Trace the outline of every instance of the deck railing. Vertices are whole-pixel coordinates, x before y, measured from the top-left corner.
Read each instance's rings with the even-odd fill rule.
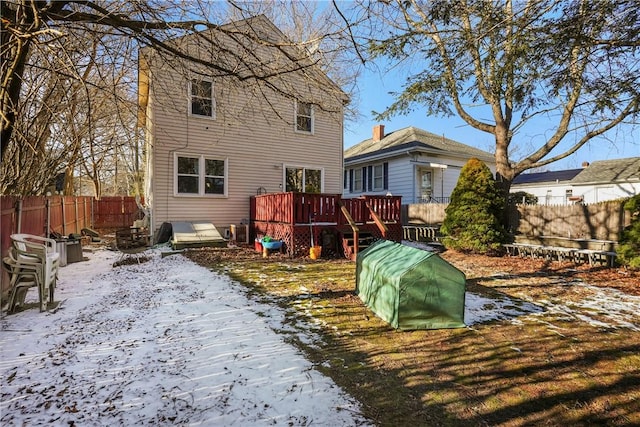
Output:
[[[252,201],[252,220],[290,224],[329,223],[340,225],[345,224],[345,219],[340,209],[340,203],[344,206],[356,223],[364,223],[374,221],[371,212],[372,209],[383,222],[399,222],[401,213],[401,196],[365,196],[357,198],[345,199],[339,194],[331,194],[299,193],[287,192],[285,193],[275,193],[253,196]]]

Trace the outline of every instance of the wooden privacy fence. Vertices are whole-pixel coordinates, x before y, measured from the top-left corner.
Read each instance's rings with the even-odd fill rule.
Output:
[[[593,204],[557,205],[516,205],[510,206],[508,217],[508,228],[513,234],[533,237],[550,236],[618,241],[622,230],[630,224],[631,216],[623,209],[624,201],[617,200]],[[438,226],[444,221],[447,204],[430,204],[419,204],[403,205],[403,225],[421,225]]]
[[[1,209],[0,216],[0,256],[5,257],[11,244],[10,235],[16,233],[24,233],[47,237],[51,231],[67,236],[72,233],[80,233],[83,228],[103,229],[129,227],[138,216],[138,208],[134,197],[125,196],[107,197],[96,200],[92,197],[54,196],[47,197],[41,196],[28,196],[24,197],[10,196],[0,196],[0,203]],[[3,270],[0,292],[5,293],[8,280]]]
[[[511,229],[517,234],[528,236],[559,236],[557,237],[609,240],[617,242],[623,229],[630,224],[631,218],[630,213],[624,210],[624,201],[617,200],[593,204],[555,205],[519,205],[509,211],[509,222]]]
[[[422,203],[418,204],[402,205],[402,216],[404,225],[416,225],[425,224],[431,226],[441,225],[445,217],[445,210],[448,205],[447,203]]]

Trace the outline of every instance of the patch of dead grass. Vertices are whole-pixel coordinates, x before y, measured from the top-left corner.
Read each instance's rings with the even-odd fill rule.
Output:
[[[380,426],[474,425],[509,426],[540,425],[640,425],[640,331],[624,328],[597,327],[560,312],[548,311],[515,319],[489,322],[461,329],[397,332],[369,311],[355,294],[355,263],[343,260],[291,259],[277,253],[265,259],[250,249],[205,249],[188,251],[188,255],[198,263],[226,273],[243,284],[257,297],[282,306],[287,311],[289,324],[302,330],[317,332],[318,339],[311,343],[298,339],[294,333],[288,337],[322,370],[362,403],[364,412]],[[555,300],[568,304],[579,302],[594,293],[590,286],[615,288],[627,294],[640,295],[638,273],[609,269],[591,269],[572,265],[517,258],[492,258],[445,252],[442,257],[467,274],[468,290],[488,297],[505,295],[530,302]],[[629,320],[640,326],[639,313]]]

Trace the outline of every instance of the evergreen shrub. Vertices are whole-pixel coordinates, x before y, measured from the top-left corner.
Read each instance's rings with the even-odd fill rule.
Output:
[[[620,264],[636,269],[640,269],[640,195],[636,195],[625,202],[624,209],[631,212],[631,224],[623,230],[617,250],[617,257]]]
[[[501,221],[505,202],[504,198],[488,166],[476,158],[472,158],[463,167],[449,204],[445,211],[446,215],[441,230],[444,236],[443,243],[446,247],[465,252],[493,255],[500,251],[502,244],[506,242],[506,233]]]

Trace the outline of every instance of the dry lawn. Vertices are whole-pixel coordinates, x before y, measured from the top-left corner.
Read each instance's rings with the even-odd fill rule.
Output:
[[[633,308],[640,306],[640,274],[616,269],[579,267],[571,264],[549,263],[540,260],[471,256],[449,251],[440,255],[466,274],[468,292],[499,299],[508,296],[518,304],[528,302],[540,307],[540,312],[479,323],[460,329],[402,332],[393,330],[366,308],[355,294],[355,263],[344,260],[291,259],[277,253],[265,259],[251,249],[204,249],[188,251],[189,256],[197,262],[230,275],[247,286],[247,291],[257,297],[287,309],[291,330],[283,331],[320,369],[362,402],[365,414],[381,426],[409,426],[640,425],[640,311],[624,311],[630,306],[615,301],[627,299]],[[305,340],[309,330],[313,332],[313,339]],[[609,307],[616,307],[615,317]]]

